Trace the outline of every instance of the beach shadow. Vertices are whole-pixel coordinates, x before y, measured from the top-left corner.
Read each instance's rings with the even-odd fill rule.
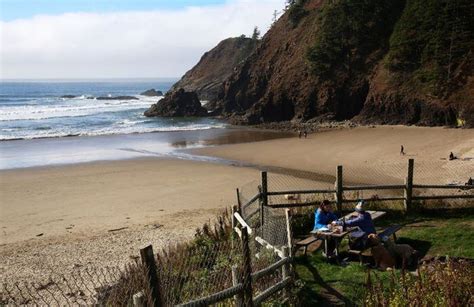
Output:
[[[320,275],[315,267],[306,259],[302,259],[300,264],[307,268],[312,275],[314,282],[324,289],[319,293],[317,293],[313,290],[308,288],[303,295],[304,295],[306,299],[305,302],[309,303],[313,306],[357,306],[353,302],[338,291],[329,285]]]

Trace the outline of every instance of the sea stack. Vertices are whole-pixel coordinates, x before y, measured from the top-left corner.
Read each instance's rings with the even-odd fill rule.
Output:
[[[179,90],[167,93],[166,96],[157,103],[153,105],[146,111],[145,111],[144,115],[148,117],[186,117],[207,116],[207,110],[202,107],[197,95],[195,92],[188,92],[183,89],[179,89]]]
[[[155,97],[159,96],[163,96],[163,92],[159,90],[151,89],[145,91],[139,94],[143,96]]]

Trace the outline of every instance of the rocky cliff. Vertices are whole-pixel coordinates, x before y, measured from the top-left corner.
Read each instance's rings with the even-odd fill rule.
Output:
[[[290,120],[297,121],[337,120],[352,119],[368,123],[438,125],[458,125],[474,126],[473,28],[474,4],[468,0],[453,0],[448,2],[440,0],[369,0],[365,1],[347,0],[301,0],[294,3],[266,34],[253,53],[226,80],[217,98],[217,110],[235,122],[245,124]]]
[[[257,40],[244,37],[224,39],[215,47],[203,55],[198,63],[190,70],[172,87],[172,92],[182,88],[188,91],[192,91],[196,92],[200,100],[215,100],[223,82],[234,72],[235,67],[244,61],[251,53],[257,44]]]

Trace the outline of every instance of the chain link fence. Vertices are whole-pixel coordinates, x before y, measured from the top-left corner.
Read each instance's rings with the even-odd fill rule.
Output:
[[[62,306],[95,305],[126,306],[131,303],[134,294],[145,289],[146,281],[144,268],[139,262],[132,262],[122,268],[115,267],[97,268],[82,268],[67,275],[61,275],[52,273],[49,278],[39,282],[33,282],[27,281],[11,283],[7,281],[3,283],[0,296],[0,304],[13,306],[26,305]],[[143,295],[148,299],[149,295],[146,290]]]

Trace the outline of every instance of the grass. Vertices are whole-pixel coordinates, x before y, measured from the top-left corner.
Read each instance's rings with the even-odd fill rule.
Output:
[[[424,256],[444,256],[474,258],[474,213],[470,211],[415,214],[407,216],[393,213],[376,222],[376,226],[383,228],[389,225],[400,224],[405,225],[398,233],[398,242],[409,244],[420,252]],[[352,262],[346,266],[339,266],[329,263],[322,257],[321,252],[317,251],[306,257],[297,257],[295,261],[296,273],[302,284],[300,294],[301,304],[315,306],[344,305],[363,305],[366,292],[365,284],[367,276],[367,268],[356,262]],[[383,281],[389,281],[391,272],[376,272],[376,276]]]

